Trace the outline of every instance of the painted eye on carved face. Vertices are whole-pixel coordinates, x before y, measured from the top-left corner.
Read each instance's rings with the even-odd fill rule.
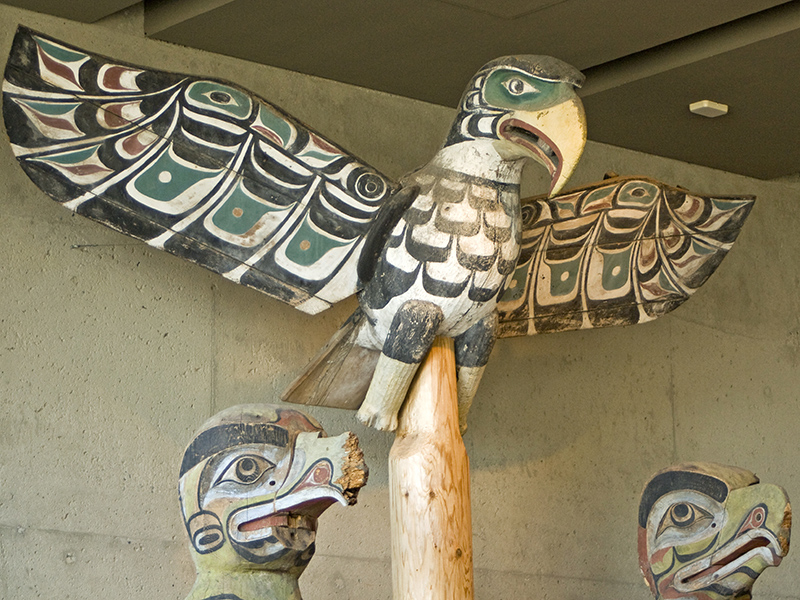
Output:
[[[204,96],[216,104],[221,105],[232,105],[236,104],[236,103],[232,96],[224,91],[217,91],[206,92],[203,96]]]
[[[713,524],[713,515],[707,511],[692,503],[686,502],[680,502],[670,506],[667,512],[664,516],[658,529],[658,536],[670,529],[674,528],[682,532],[692,533]]]
[[[501,83],[508,91],[511,95],[518,96],[529,93],[537,93],[539,90],[528,82],[527,82],[520,78],[515,77]]]
[[[259,481],[265,473],[273,469],[275,465],[271,462],[261,456],[255,455],[243,455],[234,460],[222,473],[215,483],[215,486],[223,483],[230,482],[236,483],[242,485],[251,485]]]

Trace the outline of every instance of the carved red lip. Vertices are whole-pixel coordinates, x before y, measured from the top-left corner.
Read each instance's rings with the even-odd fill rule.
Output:
[[[244,533],[258,531],[272,527],[284,527],[296,529],[305,529],[313,531],[317,531],[317,520],[320,514],[330,506],[336,500],[329,498],[321,498],[312,501],[296,505],[276,513],[270,513],[254,519],[241,522],[236,528],[239,532]]]
[[[563,160],[560,151],[553,141],[544,134],[527,123],[518,119],[511,118],[503,122],[499,128],[499,135],[512,142],[528,149],[541,158],[543,162],[550,172],[552,179],[556,180],[560,173]]]

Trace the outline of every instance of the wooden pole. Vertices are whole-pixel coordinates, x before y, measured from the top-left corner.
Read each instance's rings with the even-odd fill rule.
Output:
[[[469,460],[459,431],[453,339],[438,337],[413,382],[400,417],[396,437],[389,456],[393,589],[393,600],[470,600],[474,598]]]

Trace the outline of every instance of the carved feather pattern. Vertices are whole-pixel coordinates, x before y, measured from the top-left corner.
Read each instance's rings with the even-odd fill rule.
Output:
[[[312,313],[358,291],[356,265],[364,239],[381,204],[397,188],[393,182],[262,99],[229,83],[143,69],[88,53],[20,27],[14,41],[3,84],[3,112],[12,147],[24,170],[39,187],[70,209]]]
[[[639,323],[652,320],[677,307],[708,279],[731,247],[753,205],[754,197],[704,197],[645,178],[614,178],[552,198],[538,197],[522,201],[523,237],[521,255],[513,277],[499,303],[501,337]]]

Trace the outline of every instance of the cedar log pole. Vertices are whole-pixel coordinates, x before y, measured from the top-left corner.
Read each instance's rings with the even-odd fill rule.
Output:
[[[453,339],[439,337],[435,342],[413,381],[399,419],[399,425],[389,459],[393,589],[393,600],[473,600],[474,596],[469,461],[459,430],[456,378]]]

